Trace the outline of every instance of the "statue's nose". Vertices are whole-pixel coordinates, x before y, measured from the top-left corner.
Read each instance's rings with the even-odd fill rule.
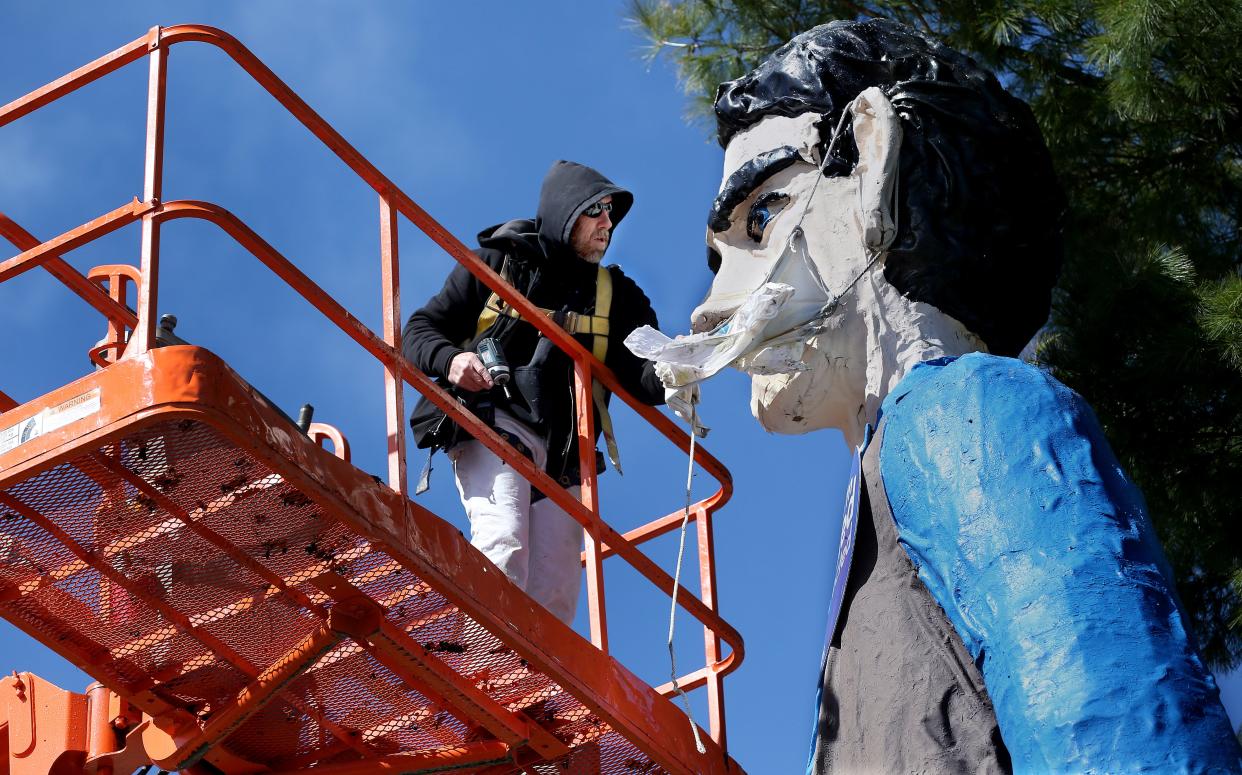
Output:
[[[736,311],[736,305],[725,306],[708,300],[695,309],[691,316],[691,329],[693,333],[700,333],[713,330]]]

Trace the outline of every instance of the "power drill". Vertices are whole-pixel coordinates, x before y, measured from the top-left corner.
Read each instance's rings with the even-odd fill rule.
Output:
[[[511,376],[511,370],[498,341],[491,337],[487,337],[479,341],[476,347],[476,352],[495,385],[501,388],[506,398],[512,401],[512,396],[508,387]]]

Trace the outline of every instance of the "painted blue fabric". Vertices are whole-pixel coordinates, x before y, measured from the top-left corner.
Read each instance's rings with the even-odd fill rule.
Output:
[[[1084,399],[1043,372],[1017,360],[979,353],[921,364],[903,379],[882,405],[885,427],[880,466],[902,545],[981,669],[1016,773],[1242,772],[1242,755],[1211,676],[1192,645],[1168,569],[1138,489],[1126,478]]]

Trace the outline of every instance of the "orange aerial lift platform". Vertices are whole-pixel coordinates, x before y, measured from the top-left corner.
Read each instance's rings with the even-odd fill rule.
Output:
[[[698,450],[694,460],[720,483],[714,495],[622,535],[601,518],[595,476],[591,384],[597,379],[684,452],[692,440],[662,414],[635,401],[591,354],[492,271],[375,168],[238,41],[210,26],[163,26],[0,109],[0,127],[145,56],[149,71],[143,196],[45,242],[0,213],[0,233],[21,252],[0,263],[0,283],[40,267],[103,315],[107,336],[89,352],[95,371],[24,404],[0,391],[0,615],[97,679],[80,695],[24,672],[0,679],[0,775],[179,771],[189,773],[684,773],[742,773],[726,752],[722,679],[743,660],[742,638],[717,613],[712,513],[731,496],[729,473],[711,454]],[[236,216],[210,202],[161,200],[166,72],[170,47],[190,40],[218,46],[378,193],[384,330],[374,333]],[[157,315],[161,227],[180,217],[210,221],[230,236],[380,363],[385,376],[388,478],[385,482],[352,466],[346,438],[330,425],[295,423],[212,352],[163,337]],[[401,356],[398,260],[398,217],[421,230],[570,355],[575,365],[582,479],[580,498],[571,495]],[[559,621],[510,582],[451,525],[407,497],[404,391],[407,384],[425,395],[584,525],[590,641]],[[623,559],[703,626],[703,666],[664,686],[650,687],[609,655],[602,563],[607,556]],[[683,526],[693,520],[699,544],[699,594],[692,594],[638,549],[641,542]],[[129,224],[141,229],[141,260],[78,272],[62,255]],[[678,688],[705,690],[710,721],[704,738],[670,698]]]

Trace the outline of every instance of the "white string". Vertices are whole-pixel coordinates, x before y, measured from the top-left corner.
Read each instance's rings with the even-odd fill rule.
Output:
[[[673,689],[681,697],[694,737],[697,751],[701,754],[706,754],[706,749],[701,739],[698,725],[694,722],[688,697],[678,683],[674,644],[674,636],[678,593],[692,499],[692,480],[694,472],[694,458],[696,446],[697,408],[697,397],[692,396],[690,402],[691,407],[689,460],[686,484],[686,497],[674,578],[669,619],[668,647],[670,659],[670,672]]]

